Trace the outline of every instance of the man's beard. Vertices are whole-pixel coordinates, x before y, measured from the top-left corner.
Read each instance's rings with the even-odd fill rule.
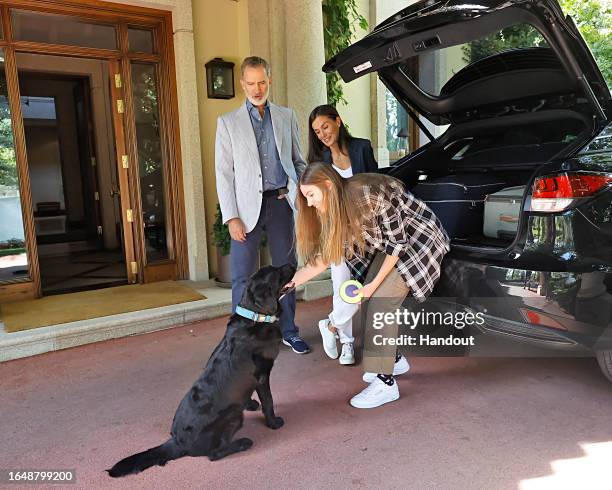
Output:
[[[265,93],[263,98],[262,99],[258,101],[258,100],[252,97],[247,95],[247,98],[253,105],[258,106],[265,105],[268,99],[269,95],[269,88]]]

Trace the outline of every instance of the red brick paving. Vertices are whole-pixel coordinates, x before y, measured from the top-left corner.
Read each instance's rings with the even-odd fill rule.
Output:
[[[359,367],[343,367],[323,354],[315,321],[324,316],[331,302],[327,299],[298,304],[298,323],[315,352],[301,357],[283,347],[271,377],[277,413],[285,418],[286,426],[275,432],[263,426],[261,413],[247,413],[244,427],[238,434],[255,440],[253,449],[211,464],[206,458],[184,458],[120,480],[110,479],[104,471],[119,459],[165,441],[176,406],[201,369],[223,332],[227,317],[197,323],[147,335],[124,338],[0,364],[2,440],[0,444],[0,468],[76,468],[78,485],[64,488],[361,488],[517,488],[523,480],[551,475],[551,461],[583,457],[581,442],[612,442],[612,387],[601,375],[593,359],[498,359],[412,358],[412,373],[399,379],[402,399],[379,409],[362,411],[349,407],[348,398],[363,387]]]

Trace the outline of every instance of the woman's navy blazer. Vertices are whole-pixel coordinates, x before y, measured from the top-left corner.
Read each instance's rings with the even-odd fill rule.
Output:
[[[369,140],[360,138],[350,138],[348,147],[350,162],[354,174],[369,172],[377,172],[378,168],[378,165],[374,157],[372,146]],[[328,164],[332,163],[331,151],[327,148],[324,148],[323,153],[323,161]]]

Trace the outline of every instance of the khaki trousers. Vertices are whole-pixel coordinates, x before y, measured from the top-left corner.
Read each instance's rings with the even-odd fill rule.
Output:
[[[354,329],[357,335],[355,350],[356,354],[362,353],[362,366],[364,371],[382,374],[392,374],[394,365],[397,347],[393,345],[376,345],[373,341],[375,335],[380,342],[381,338],[397,338],[399,326],[396,321],[385,323],[383,328],[377,330],[373,327],[375,313],[380,320],[380,315],[389,312],[394,312],[399,309],[410,291],[404,280],[395,267],[394,267],[372,296],[361,304],[360,310],[355,316]],[[365,284],[372,281],[378,272],[386,256],[384,253],[378,253],[370,267],[366,276]]]

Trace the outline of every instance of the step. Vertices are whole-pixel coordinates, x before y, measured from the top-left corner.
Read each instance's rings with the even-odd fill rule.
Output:
[[[134,335],[143,334],[226,315],[231,312],[231,290],[214,286],[210,280],[205,283],[194,283],[190,281],[181,281],[181,284],[191,287],[204,295],[206,299],[144,310],[44,327],[12,333],[5,333],[0,321],[0,362],[12,360],[97,342]],[[328,296],[331,292],[331,280],[318,280],[298,288],[296,297],[300,300],[308,301]],[[330,285],[322,284],[326,282]]]

